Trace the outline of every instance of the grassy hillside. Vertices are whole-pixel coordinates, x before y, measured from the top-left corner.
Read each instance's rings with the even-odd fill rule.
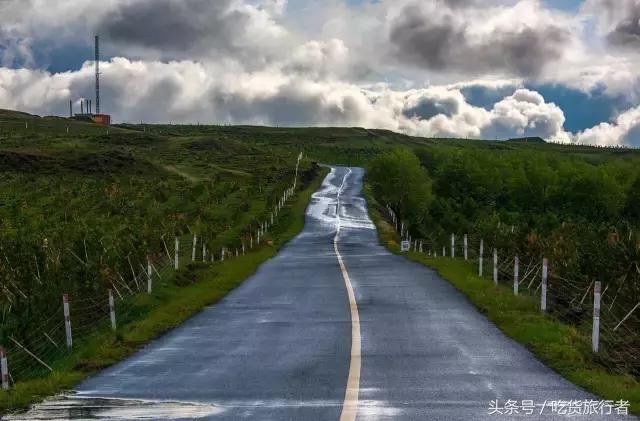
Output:
[[[179,253],[182,262],[191,262],[193,234],[198,235],[197,260],[213,257],[219,262],[223,248],[228,250],[227,259],[257,241],[257,235],[281,204],[282,194],[294,180],[298,153],[304,152],[296,185],[308,193],[320,175],[313,161],[368,167],[373,160],[401,146],[417,157],[405,166],[417,165],[425,174],[403,180],[403,170],[394,175],[381,171],[399,201],[392,202],[373,189],[380,203],[391,203],[414,235],[440,247],[452,231],[484,234],[497,224],[518,226],[523,240],[533,231],[551,247],[560,243],[563,250],[597,241],[607,229],[587,235],[580,229],[585,223],[615,226],[621,217],[634,215],[640,155],[636,150],[558,145],[523,139],[506,142],[412,137],[388,131],[357,128],[280,128],[237,126],[165,125],[124,125],[105,127],[73,120],[0,110],[0,345],[8,348],[13,385],[30,384],[4,400],[3,408],[26,404],[34,397],[56,389],[126,354],[146,340],[196,310],[175,313],[182,316],[166,321],[154,309],[158,302],[168,303],[197,287],[201,280],[231,279],[204,301],[211,302],[243,279],[239,276],[226,277],[217,265],[188,265],[175,274],[170,269],[175,237],[180,240]],[[70,357],[65,349],[61,295],[70,295],[75,341],[88,340],[89,354],[98,346],[90,338],[98,322],[107,327],[106,289],[114,289],[125,323],[137,323],[149,317],[160,322],[137,336],[118,331],[114,345],[95,357]],[[149,258],[159,283],[155,292],[168,301],[131,301],[127,296],[139,297],[145,286],[141,277]],[[296,231],[286,229],[288,218],[302,215],[304,204],[298,204],[295,213],[282,213],[275,222],[285,231],[261,233],[262,241],[282,242]],[[615,262],[616,252],[594,260],[592,253],[573,260],[570,269],[581,276],[599,268],[579,262]],[[53,377],[53,383],[36,383],[50,373],[46,365],[63,368],[70,376]],[[638,291],[631,288],[620,302],[631,303]],[[550,190],[536,190],[551,172]],[[627,255],[624,268],[632,268],[635,257]],[[271,254],[265,252],[248,267]]]

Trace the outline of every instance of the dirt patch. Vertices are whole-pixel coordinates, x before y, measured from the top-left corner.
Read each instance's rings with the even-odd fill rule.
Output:
[[[15,171],[26,172],[48,170],[55,168],[58,164],[57,160],[49,156],[21,152],[7,151],[0,151],[0,171]]]
[[[79,172],[90,174],[130,173],[147,173],[155,169],[150,163],[144,161],[140,161],[130,154],[120,151],[106,151],[108,152],[92,153],[74,158],[66,163],[66,167]]]

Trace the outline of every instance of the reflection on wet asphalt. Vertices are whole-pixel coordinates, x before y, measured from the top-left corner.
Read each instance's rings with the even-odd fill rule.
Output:
[[[338,211],[340,216],[339,250],[345,262],[358,305],[362,346],[358,420],[506,420],[511,419],[542,420],[567,419],[548,410],[543,415],[513,416],[489,415],[491,400],[530,400],[539,405],[549,401],[595,399],[540,363],[525,348],[507,338],[448,283],[428,268],[393,255],[378,243],[377,234],[369,218],[362,192],[362,169],[334,168],[309,204],[304,231],[220,303],[210,307],[128,359],[79,384],[73,395],[51,400],[12,420],[52,419],[159,420],[284,420],[319,421],[340,419],[349,369],[351,342],[351,320],[348,297],[333,246]],[[338,189],[348,173],[337,210]],[[575,416],[571,419],[603,419]]]

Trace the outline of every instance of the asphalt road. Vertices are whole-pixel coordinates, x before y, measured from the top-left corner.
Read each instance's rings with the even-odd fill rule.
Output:
[[[21,419],[94,419],[127,420],[141,419],[282,420],[438,420],[565,419],[569,417],[552,413],[551,401],[596,399],[568,382],[534,358],[528,351],[503,335],[458,292],[429,269],[389,253],[378,243],[376,230],[368,217],[362,193],[362,169],[335,168],[312,199],[303,232],[231,294],[125,361],[80,384],[73,396],[46,402]],[[497,399],[501,408],[507,400],[516,401],[521,416],[491,414],[490,404]],[[537,404],[532,415],[523,415],[522,400]],[[574,419],[601,419],[600,417],[570,417]]]

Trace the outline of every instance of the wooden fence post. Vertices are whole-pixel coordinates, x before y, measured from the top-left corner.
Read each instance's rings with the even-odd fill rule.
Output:
[[[601,282],[596,280],[594,288],[594,296],[593,317],[592,340],[592,350],[595,354],[599,352],[600,321],[601,292]]]
[[[483,276],[483,257],[484,247],[484,243],[483,239],[480,240],[479,259],[478,276],[481,277]]]
[[[495,285],[498,285],[498,253],[497,248],[493,248],[493,280]]]
[[[177,270],[179,269],[179,240],[177,236],[175,239],[174,258],[174,269]]]
[[[63,294],[63,308],[65,327],[66,345],[69,350],[72,349],[72,335],[70,315],[70,306],[68,296],[68,294]]]
[[[2,380],[2,390],[9,390],[9,375],[7,358],[6,353],[3,347],[0,347],[0,369]]]
[[[452,233],[451,236],[451,257],[454,258],[455,258],[455,234]]]
[[[147,291],[150,295],[152,291],[152,268],[151,261],[149,256],[147,256]]]
[[[548,276],[548,258],[543,258],[542,272],[541,295],[541,311],[546,313],[547,309],[547,298]]]
[[[514,294],[516,297],[519,293],[519,257],[516,255],[514,259],[514,281],[513,288]]]
[[[115,306],[113,294],[111,289],[109,289],[108,292],[108,297],[110,316],[111,323],[113,331],[116,331],[117,329],[116,319]]]
[[[468,259],[468,235],[466,234],[464,234],[463,247],[464,245],[464,260],[467,261]]]

